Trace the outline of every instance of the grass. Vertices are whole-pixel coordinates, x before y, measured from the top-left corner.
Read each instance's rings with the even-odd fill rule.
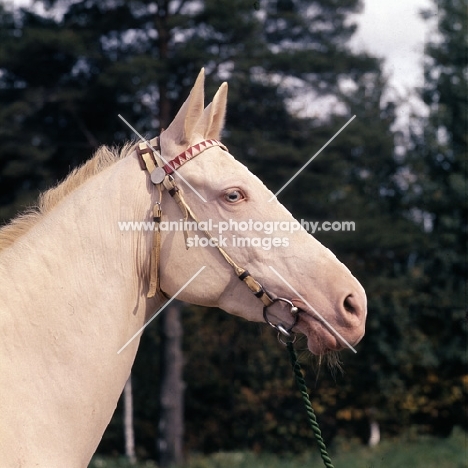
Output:
[[[383,441],[376,447],[372,449],[358,444],[341,441],[336,442],[330,455],[335,468],[468,468],[468,434],[460,430],[455,430],[450,438],[444,439],[421,437],[417,439],[403,438],[396,440]],[[324,468],[318,452],[314,452],[296,455],[280,456],[264,453],[258,455],[250,452],[222,452],[205,456],[199,455],[192,455],[185,465],[176,468]],[[131,466],[125,459],[113,460],[96,458],[89,468],[158,468],[154,462],[144,462]]]

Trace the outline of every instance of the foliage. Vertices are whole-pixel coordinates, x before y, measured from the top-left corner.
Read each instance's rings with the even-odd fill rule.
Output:
[[[127,459],[123,457],[115,458],[109,458],[107,457],[95,456],[88,468],[157,468],[157,464],[151,461],[141,462],[134,464],[130,463]]]
[[[423,468],[467,468],[466,435],[462,430],[455,430],[450,438],[442,439],[427,437],[415,439],[409,435],[392,440],[387,440],[377,447],[371,448],[360,445],[355,442],[341,440],[334,444],[332,454],[332,461],[336,467],[357,468],[369,467],[378,468],[398,468],[402,467]],[[309,451],[302,454],[281,456],[265,453],[239,452],[220,452],[208,456],[194,455],[190,456],[188,462],[179,468],[289,468],[318,467],[323,466],[318,453]],[[122,461],[114,461],[98,457],[89,468],[126,468],[132,466]],[[133,465],[136,468],[150,468],[157,467],[149,462]]]
[[[142,133],[154,136],[184,100],[201,66],[207,70],[207,93],[210,97],[222,80],[229,79],[230,97],[225,141],[233,154],[276,191],[355,114],[356,118],[279,197],[299,220],[355,220],[355,232],[319,232],[315,237],[333,250],[365,286],[369,301],[367,334],[356,355],[343,354],[345,373],[332,375],[309,357],[302,341],[298,344],[314,406],[327,443],[337,437],[367,437],[369,410],[376,411],[384,434],[394,434],[417,422],[421,431],[449,433],[454,424],[463,422],[464,345],[466,324],[463,320],[466,230],[466,204],[463,191],[466,151],[466,71],[462,62],[466,54],[466,14],[458,9],[464,2],[440,1],[439,31],[443,40],[427,48],[428,72],[423,95],[431,110],[430,117],[414,124],[411,153],[403,157],[395,152],[395,104],[384,100],[387,84],[378,60],[348,51],[347,42],[355,29],[347,17],[361,7],[357,0],[273,1],[90,0],[79,2],[52,0],[36,3],[52,8],[45,14],[25,10],[7,11],[0,3],[0,216],[5,220],[33,201],[36,194],[90,156],[99,144],[120,143],[133,136],[117,117],[120,113]],[[189,451],[247,450],[284,452],[308,449],[310,440],[302,404],[294,384],[286,352],[266,326],[248,323],[216,310],[193,307],[184,309],[186,403],[186,446]],[[154,323],[145,331],[133,372],[137,450],[140,458],[154,457],[157,433],[159,353],[158,325]],[[102,454],[123,450],[120,406],[99,447]],[[430,233],[414,220],[418,217],[433,220]],[[380,461],[367,453],[376,467]],[[399,466],[416,466],[401,460]]]
[[[439,432],[449,431],[453,422],[466,423],[467,414],[463,402],[466,398],[467,366],[467,334],[466,315],[467,293],[467,224],[468,214],[466,184],[467,173],[468,81],[468,66],[466,59],[468,52],[468,6],[466,0],[454,1],[435,1],[433,8],[425,12],[426,19],[436,18],[437,33],[426,48],[425,65],[425,84],[420,94],[429,109],[428,117],[413,124],[412,131],[412,148],[407,157],[415,176],[408,197],[415,213],[426,223],[420,227],[425,231],[424,240],[414,253],[416,259],[413,270],[418,277],[417,288],[418,295],[410,301],[410,309],[414,318],[411,325],[415,332],[414,347],[418,357],[411,369],[412,375],[418,375],[417,394],[428,402],[419,416],[421,421],[437,420]]]

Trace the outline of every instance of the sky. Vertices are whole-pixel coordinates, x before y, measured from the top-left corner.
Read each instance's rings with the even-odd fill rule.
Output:
[[[393,0],[389,2],[382,0],[364,0],[364,12],[354,17],[359,26],[357,34],[352,43],[355,48],[364,48],[375,55],[385,57],[387,61],[386,71],[391,73],[393,83],[402,89],[406,86],[422,85],[422,58],[424,43],[428,38],[428,26],[419,16],[419,10],[432,6],[430,0]]]
[[[400,97],[407,101],[408,105],[400,105],[398,112],[398,122],[404,126],[412,109],[424,114],[425,108],[415,97],[408,97],[410,90],[423,84],[423,71],[422,66],[424,43],[429,37],[429,26],[419,17],[419,11],[432,5],[431,0],[363,0],[364,8],[363,12],[352,17],[358,25],[358,30],[351,42],[351,46],[356,50],[365,50],[371,54],[385,59],[384,69],[390,79],[390,84],[397,92]],[[12,4],[17,6],[30,3],[32,0],[9,0]]]
[[[384,70],[389,77],[390,83],[397,91],[400,96],[404,98],[411,89],[423,85],[423,69],[422,65],[424,44],[429,38],[430,26],[420,18],[419,11],[431,7],[433,3],[429,0],[363,0],[364,10],[362,14],[354,15],[354,19],[358,25],[358,30],[351,43],[352,47],[356,50],[366,50],[371,54],[385,59]],[[406,121],[410,107],[402,105],[399,111],[399,120]],[[415,97],[407,98],[409,103],[415,105],[418,111],[424,113],[424,108]]]
[[[351,43],[357,50],[364,49],[387,60],[386,71],[392,75],[391,82],[401,90],[422,84],[422,70],[421,66],[424,41],[427,39],[428,27],[421,19],[418,13],[422,8],[428,8],[431,4],[431,0],[363,0],[364,6],[364,12],[353,16],[359,27],[357,33]],[[31,0],[6,0],[17,6],[31,3]]]

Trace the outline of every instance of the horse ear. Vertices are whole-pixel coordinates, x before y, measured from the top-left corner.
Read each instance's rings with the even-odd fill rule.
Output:
[[[196,129],[202,134],[205,139],[219,139],[222,130],[223,130],[225,120],[227,101],[227,96],[228,86],[225,81],[220,87],[214,97],[212,103],[209,104],[204,111],[201,119]]]
[[[188,98],[181,107],[173,121],[166,130],[162,133],[164,140],[171,140],[178,145],[183,145],[189,143],[192,135],[193,135],[196,125],[202,115],[204,106],[204,68],[202,68],[197,78]]]

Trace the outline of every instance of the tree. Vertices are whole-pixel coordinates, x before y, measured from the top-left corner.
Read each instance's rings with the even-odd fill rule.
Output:
[[[427,21],[437,21],[434,41],[427,44],[425,52],[425,83],[420,94],[429,110],[429,116],[412,126],[412,150],[409,156],[411,165],[416,177],[413,187],[413,209],[421,220],[421,228],[425,233],[425,241],[416,252],[417,260],[414,267],[419,269],[419,301],[412,301],[412,310],[415,317],[414,327],[418,329],[421,335],[419,341],[424,348],[424,359],[416,367],[420,380],[419,395],[433,402],[420,412],[419,419],[426,423],[437,424],[437,431],[446,435],[455,424],[466,424],[466,413],[463,408],[463,396],[466,389],[466,356],[467,250],[467,224],[468,210],[466,205],[468,102],[468,68],[466,59],[468,52],[468,6],[466,0],[439,0],[433,2],[433,7],[423,13]]]
[[[125,454],[131,464],[136,464],[135,443],[134,433],[133,412],[133,401],[132,380],[130,375],[125,385],[123,393],[124,405],[124,427],[125,449]]]
[[[5,40],[0,43],[0,109],[1,126],[0,165],[19,160],[18,151],[26,134],[29,140],[24,146],[23,173],[2,171],[10,187],[7,211],[24,196],[21,181],[30,180],[30,190],[34,192],[89,156],[96,143],[110,143],[134,136],[116,117],[120,112],[142,133],[153,136],[168,123],[185,98],[201,66],[206,66],[209,95],[226,78],[230,87],[227,131],[224,139],[232,153],[276,191],[355,113],[358,117],[280,197],[297,218],[309,220],[356,220],[357,232],[321,234],[317,236],[344,260],[367,288],[369,299],[369,331],[358,358],[345,358],[348,374],[335,380],[322,371],[316,384],[312,370],[306,374],[326,433],[352,433],[356,420],[362,420],[369,405],[376,406],[386,422],[393,423],[392,406],[413,383],[407,370],[403,386],[399,375],[414,355],[407,329],[409,321],[406,307],[415,281],[412,257],[422,236],[408,215],[409,205],[399,176],[404,168],[394,153],[394,106],[382,99],[386,86],[377,59],[351,53],[346,45],[355,28],[346,19],[361,6],[357,0],[275,1],[226,0],[88,1],[69,4],[63,0],[51,0],[43,3],[51,8],[61,7],[64,15],[52,17],[25,12],[1,20],[10,26],[0,32]],[[186,365],[186,439],[189,448],[212,450],[239,447],[279,450],[304,449],[310,442],[286,357],[269,330],[260,334],[259,327],[216,312],[193,308],[182,314],[190,333],[185,335]],[[145,332],[133,372],[136,442],[140,452],[153,456],[155,442],[162,434],[155,425],[159,408],[155,381],[163,365],[155,356],[161,352],[161,322]],[[113,436],[119,413],[105,436],[102,448]],[[311,111],[308,102],[319,98],[324,106]],[[19,108],[23,132],[13,118]],[[402,424],[395,421],[392,430],[399,431]]]
[[[184,386],[182,377],[183,373],[182,338],[183,333],[181,321],[181,304],[173,302],[164,313],[161,323],[161,347],[160,358],[161,362],[160,407],[158,445],[159,463],[162,468],[181,464],[183,460],[184,410],[183,400]]]
[[[1,123],[0,142],[0,168],[2,172],[2,182],[0,190],[0,215],[5,221],[18,210],[34,200],[39,190],[43,190],[65,176],[69,170],[84,161],[102,143],[110,144],[123,138],[122,129],[117,127],[114,116],[121,112],[132,118],[133,97],[138,92],[128,74],[136,69],[119,65],[118,57],[102,36],[108,32],[113,21],[119,22],[125,15],[125,7],[104,12],[92,7],[88,12],[94,19],[96,29],[89,28],[83,18],[87,8],[81,3],[75,5],[77,21],[71,21],[66,15],[60,20],[20,9],[14,14],[7,12],[1,15],[2,27],[2,43],[0,49],[0,119]]]

